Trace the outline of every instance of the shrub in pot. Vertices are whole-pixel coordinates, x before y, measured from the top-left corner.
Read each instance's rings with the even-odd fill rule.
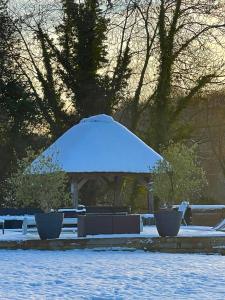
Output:
[[[43,155],[40,155],[38,161],[30,166],[35,156],[33,151],[28,150],[26,157],[18,161],[18,167],[16,172],[11,177],[9,181],[11,199],[16,207],[36,207],[41,208],[44,212],[35,215],[35,218],[39,235],[41,239],[59,238],[62,226],[63,217],[62,213],[55,212],[58,208],[65,205],[69,205],[70,199],[70,195],[67,191],[68,178],[66,174],[55,161],[58,161],[53,156],[58,154],[56,153],[51,157],[47,157]]]
[[[207,183],[205,173],[201,166],[200,166],[196,151],[196,145],[188,147],[183,144],[170,144],[168,148],[162,152],[163,160],[157,162],[156,167],[152,170],[153,176],[153,195],[158,201],[159,207],[155,212],[156,225],[158,231],[161,236],[175,236],[178,234],[181,222],[182,214],[179,212],[172,209],[172,204],[179,204],[181,201],[186,200],[190,201],[197,198],[200,194],[202,189]]]

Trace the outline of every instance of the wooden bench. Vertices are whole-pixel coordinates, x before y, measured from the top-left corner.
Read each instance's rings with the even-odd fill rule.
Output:
[[[29,226],[36,227],[35,217],[29,217],[31,216],[27,217],[25,215],[22,226],[22,231],[24,235],[28,233],[27,232]],[[72,225],[69,227],[75,228],[77,227],[77,223],[78,219],[76,218],[64,218],[63,221],[63,225]]]
[[[0,218],[0,223],[2,226],[2,232],[4,235],[4,229],[5,223],[4,225],[5,220],[1,219]]]
[[[4,235],[5,231],[5,221],[22,221],[24,220],[24,216],[19,216],[5,215],[1,215],[0,218],[0,222],[2,225],[2,232]]]

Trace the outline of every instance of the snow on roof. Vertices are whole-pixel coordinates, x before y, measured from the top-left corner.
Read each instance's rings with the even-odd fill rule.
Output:
[[[48,148],[44,151],[43,155],[48,156],[54,156],[53,154],[57,152],[57,161],[62,169],[67,172],[83,173],[98,172],[105,172],[112,173],[116,172],[127,173],[149,173],[152,168],[158,160],[163,158],[124,126],[116,121],[112,117],[102,114],[82,119],[79,124],[72,127],[59,138]],[[37,162],[38,158],[33,162],[33,163]]]

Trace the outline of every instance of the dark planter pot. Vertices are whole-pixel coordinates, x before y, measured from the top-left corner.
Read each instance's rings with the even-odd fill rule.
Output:
[[[61,232],[63,219],[63,213],[52,212],[50,213],[41,213],[35,214],[35,219],[39,235],[42,240],[50,239],[54,239],[58,238]]]
[[[164,237],[167,236],[177,236],[178,233],[180,228],[182,217],[182,212],[177,211],[173,210],[162,210],[156,213],[155,214],[155,218],[157,230],[160,236]]]

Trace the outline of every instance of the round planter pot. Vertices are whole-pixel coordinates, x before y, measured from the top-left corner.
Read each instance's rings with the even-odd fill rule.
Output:
[[[177,211],[173,210],[162,210],[156,213],[155,214],[155,218],[157,230],[160,236],[164,237],[167,236],[177,236],[178,233],[180,228],[182,217],[182,212]]]
[[[50,239],[54,239],[58,238],[61,232],[63,219],[63,213],[52,212],[50,213],[39,213],[35,215],[35,219],[39,235],[42,240]]]

